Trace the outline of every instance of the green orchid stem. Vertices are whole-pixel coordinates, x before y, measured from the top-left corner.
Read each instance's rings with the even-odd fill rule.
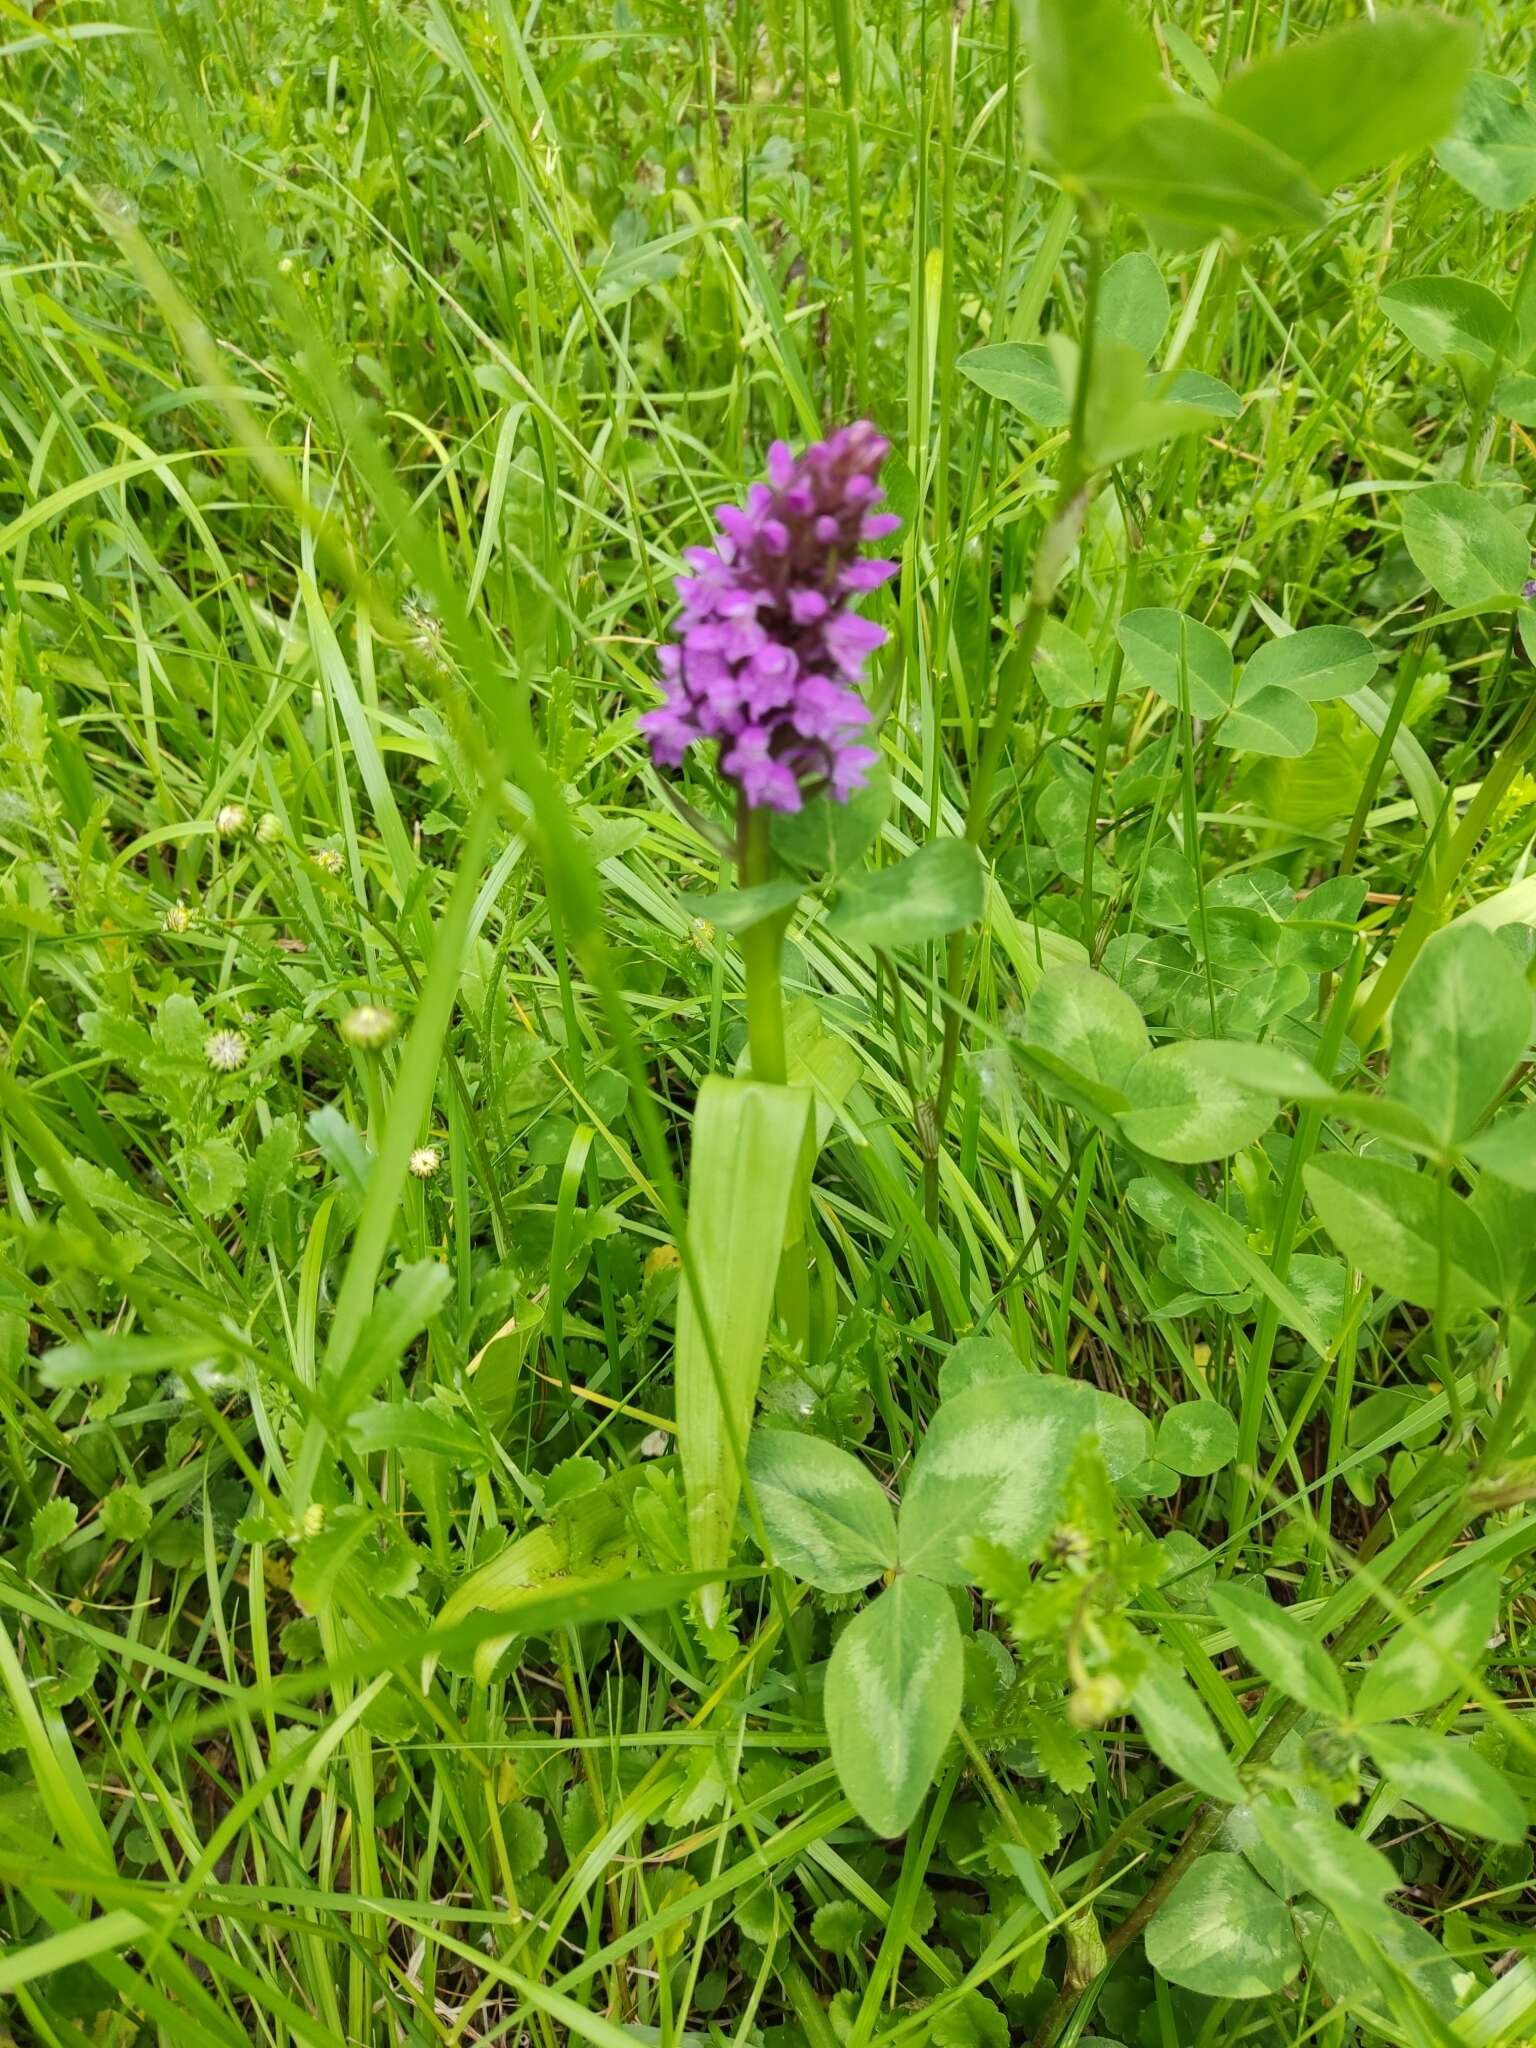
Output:
[[[787,913],[776,913],[749,926],[740,936],[745,969],[747,1028],[753,1079],[782,1086],[788,1080],[780,966]],[[773,869],[770,810],[748,805],[743,795],[738,804],[738,865],[743,888],[751,888],[770,881]]]

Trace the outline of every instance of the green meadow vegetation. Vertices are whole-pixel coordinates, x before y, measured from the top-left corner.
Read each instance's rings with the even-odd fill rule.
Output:
[[[741,2048],[1516,2048],[1535,2039],[1536,1533],[1536,582],[1536,10],[1524,0],[958,0],[6,0],[0,27],[0,2029],[3,2048],[435,2048],[741,2044]],[[830,649],[864,706],[845,730],[814,666]],[[758,659],[805,694],[742,711]]]

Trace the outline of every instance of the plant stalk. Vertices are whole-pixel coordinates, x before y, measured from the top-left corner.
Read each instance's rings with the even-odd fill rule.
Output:
[[[787,1071],[780,965],[787,914],[780,912],[756,921],[740,934],[745,970],[746,1018],[753,1079],[778,1086],[786,1083]],[[752,888],[772,879],[771,815],[766,807],[749,805],[743,795],[738,804],[738,866],[743,888]]]

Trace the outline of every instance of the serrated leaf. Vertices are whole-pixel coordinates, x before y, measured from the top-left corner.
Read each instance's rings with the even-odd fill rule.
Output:
[[[864,1910],[853,1900],[845,1898],[827,1902],[817,1909],[811,1920],[811,1939],[817,1947],[828,1953],[841,1957],[849,1955],[861,1942],[868,1922]]]
[[[1131,1691],[1132,1706],[1154,1752],[1172,1772],[1212,1798],[1228,1804],[1239,1804],[1245,1797],[1244,1788],[1211,1717],[1200,1698],[1171,1658],[1155,1645],[1148,1645],[1146,1662]]]
[[[1217,1998],[1251,1998],[1279,1991],[1297,1975],[1303,1958],[1287,1908],[1240,1854],[1214,1851],[1196,1859],[1148,1923],[1145,1937],[1146,1957],[1158,1974],[1191,1991]]]
[[[856,1592],[896,1565],[896,1517],[876,1479],[848,1453],[822,1439],[784,1430],[758,1429],[753,1436],[747,1463],[773,1563],[826,1592]]]
[[[1210,1607],[1231,1632],[1248,1664],[1292,1699],[1313,1712],[1335,1719],[1344,1719],[1349,1707],[1342,1679],[1323,1646],[1305,1626],[1260,1591],[1239,1584],[1212,1589]]]
[[[986,882],[977,848],[962,838],[933,840],[893,867],[848,878],[826,920],[827,931],[849,943],[884,948],[897,948],[924,944],[980,921],[984,905]]]
[[[1441,1187],[1435,1179],[1384,1159],[1330,1152],[1309,1162],[1303,1170],[1307,1191],[1321,1221],[1340,1251],[1377,1286],[1419,1306],[1455,1312],[1497,1301],[1502,1291],[1498,1256],[1487,1230],[1462,1196]]]
[[[47,1553],[59,1547],[74,1531],[79,1516],[75,1503],[63,1496],[55,1496],[36,1511],[30,1520],[27,1565],[28,1572],[34,1571]]]
[[[139,1486],[125,1482],[107,1495],[101,1503],[100,1515],[102,1527],[114,1541],[136,1542],[149,1530],[153,1513],[148,1497]]]
[[[903,1573],[851,1621],[838,1638],[826,1673],[825,1714],[833,1761],[846,1794],[865,1823],[881,1836],[901,1835],[915,1815],[953,1733],[962,1701],[962,1663],[959,1625],[948,1593],[925,1580]]]
[[[1397,1792],[1432,1817],[1461,1832],[1504,1843],[1518,1844],[1526,1840],[1527,1818],[1524,1805],[1510,1779],[1468,1744],[1418,1728],[1377,1728],[1368,1735],[1367,1746],[1375,1763]]]

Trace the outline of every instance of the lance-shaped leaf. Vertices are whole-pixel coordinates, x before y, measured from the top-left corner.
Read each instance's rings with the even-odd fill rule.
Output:
[[[1508,1777],[1469,1745],[1418,1728],[1378,1728],[1366,1740],[1373,1760],[1399,1793],[1430,1816],[1459,1831],[1499,1842],[1518,1844],[1526,1838],[1527,1818],[1521,1799]]]
[[[725,1564],[742,1485],[741,1463],[749,1436],[780,1258],[812,1128],[810,1090],[711,1077],[701,1086],[694,1118],[688,1217],[689,1272],[680,1286],[676,1362],[676,1406],[692,1564],[701,1571]],[[719,1614],[721,1588],[706,1587],[701,1603],[711,1620]]]

